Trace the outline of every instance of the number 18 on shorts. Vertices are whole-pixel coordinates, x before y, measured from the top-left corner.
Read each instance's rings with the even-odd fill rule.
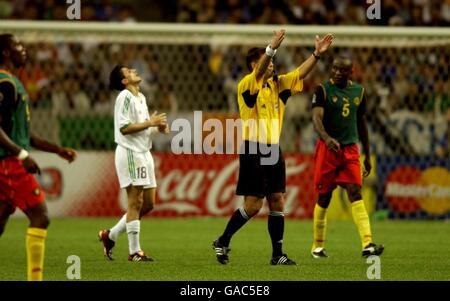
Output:
[[[154,161],[150,151],[144,152],[136,152],[118,145],[115,154],[115,162],[116,170],[121,188],[127,188],[130,184],[134,186],[143,186],[144,189],[156,187],[156,182],[154,168]]]

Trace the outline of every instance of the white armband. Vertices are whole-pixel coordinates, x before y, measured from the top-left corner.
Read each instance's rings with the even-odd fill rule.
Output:
[[[26,149],[21,149],[21,150],[18,155],[17,154],[18,159],[22,161],[26,159],[29,155],[28,151],[24,150]]]
[[[273,50],[270,46],[269,44],[266,48],[265,52],[267,56],[271,57],[272,58],[274,57],[277,51],[278,50]]]

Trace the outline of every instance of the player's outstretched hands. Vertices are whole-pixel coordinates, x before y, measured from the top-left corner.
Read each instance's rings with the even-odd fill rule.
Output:
[[[149,121],[149,125],[152,126],[163,126],[167,124],[167,120],[166,113],[164,113],[158,114],[156,110],[151,116]]]
[[[62,158],[66,160],[70,163],[74,161],[77,157],[77,153],[74,149],[70,148],[62,147],[58,153],[58,155]]]
[[[22,163],[27,172],[30,173],[34,174],[35,173],[40,174],[41,172],[39,167],[35,160],[30,156],[27,157],[27,158],[22,161]]]
[[[286,30],[284,29],[282,29],[278,31],[273,31],[273,36],[272,40],[270,44],[270,47],[274,50],[276,50],[281,44],[285,37],[285,34]]]
[[[365,177],[369,176],[369,175],[371,171],[372,165],[371,167],[370,157],[368,156],[366,156],[364,160],[364,167],[363,176]]]
[[[336,151],[336,152],[340,150],[340,146],[339,142],[335,139],[331,137],[328,137],[325,141],[326,145],[328,148],[328,149]]]
[[[320,38],[318,35],[316,35],[315,40],[315,50],[320,54],[326,52],[332,43],[334,37],[333,36],[331,33],[329,33],[326,35],[321,39]]]

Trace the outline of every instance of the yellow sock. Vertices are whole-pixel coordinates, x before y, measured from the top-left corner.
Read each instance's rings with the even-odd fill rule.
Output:
[[[326,215],[326,209],[316,204],[314,210],[313,232],[314,238],[312,249],[313,250],[318,247],[324,247],[326,232],[326,226],[327,222]]]
[[[26,238],[27,264],[27,275],[28,281],[42,281],[43,277],[43,267],[44,259],[45,243],[45,239],[47,234],[47,230],[39,228],[28,228]]]
[[[363,200],[359,200],[352,203],[352,213],[353,219],[358,229],[359,233],[361,239],[362,247],[363,248],[372,242],[372,237],[369,218],[364,204]]]

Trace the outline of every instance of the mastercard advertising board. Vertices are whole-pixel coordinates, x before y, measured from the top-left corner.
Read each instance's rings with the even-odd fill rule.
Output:
[[[430,157],[379,157],[377,160],[377,171],[379,183],[377,194],[377,209],[388,209],[390,218],[414,218],[431,219],[450,218],[450,158],[439,159]]]

